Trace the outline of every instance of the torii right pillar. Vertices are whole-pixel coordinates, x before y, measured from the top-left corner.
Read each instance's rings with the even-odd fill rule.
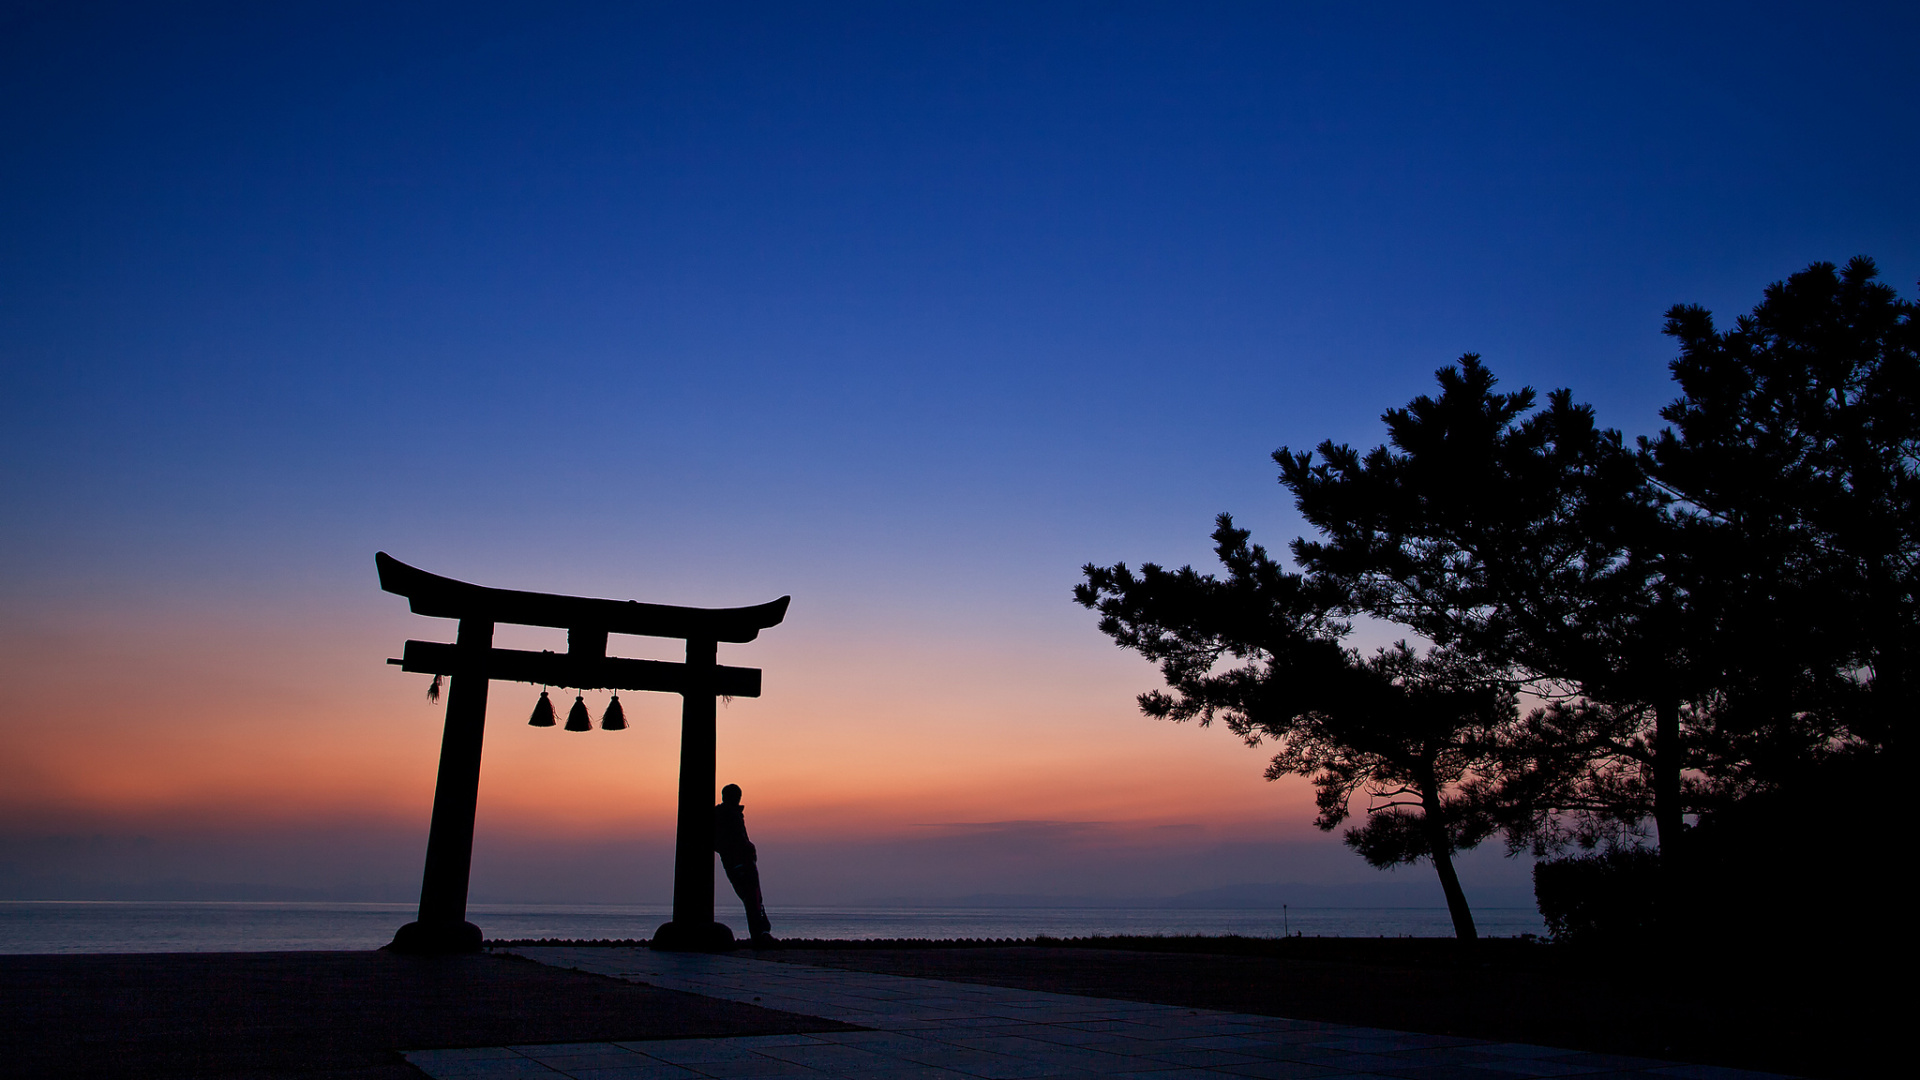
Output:
[[[713,951],[734,947],[732,929],[715,919],[713,835],[717,774],[717,715],[714,677],[717,667],[717,641],[689,639],[687,643],[678,788],[673,919],[656,930],[651,947],[662,950]]]

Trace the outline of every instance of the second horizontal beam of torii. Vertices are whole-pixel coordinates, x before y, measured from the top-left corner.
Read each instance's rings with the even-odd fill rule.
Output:
[[[696,688],[685,664],[671,662],[543,651],[539,652],[491,648],[478,659],[490,679],[578,689],[644,691],[684,694],[697,688],[722,697],[758,698],[761,694],[762,670],[715,664],[705,685]],[[403,657],[395,663],[405,672],[451,676],[467,670],[457,644],[411,640],[405,642]]]

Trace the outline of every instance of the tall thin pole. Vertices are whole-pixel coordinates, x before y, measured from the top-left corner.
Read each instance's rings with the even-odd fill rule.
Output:
[[[445,952],[477,950],[482,940],[479,929],[465,921],[489,680],[485,662],[492,645],[494,622],[476,619],[461,619],[456,643],[459,670],[450,678],[443,735],[417,921],[400,929],[391,947],[400,951]]]

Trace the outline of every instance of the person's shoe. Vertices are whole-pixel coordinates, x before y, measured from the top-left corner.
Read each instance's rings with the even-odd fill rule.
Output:
[[[769,932],[752,935],[749,944],[749,948],[770,948],[777,947],[778,941]]]

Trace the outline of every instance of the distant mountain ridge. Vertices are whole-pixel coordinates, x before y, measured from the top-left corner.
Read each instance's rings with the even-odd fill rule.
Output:
[[[945,897],[899,896],[840,901],[809,897],[790,901],[807,907],[1033,909],[1279,910],[1284,906],[1299,908],[1445,908],[1438,883],[1409,881],[1341,884],[1243,883],[1162,896],[1063,895],[1022,893],[979,893]],[[0,874],[0,898],[12,901],[50,900],[288,902],[410,902],[415,896],[405,885],[350,883],[325,888],[249,883],[200,882],[176,879],[137,883],[112,883],[56,878],[22,879]],[[1531,890],[1523,886],[1467,887],[1468,901],[1476,908],[1535,908]],[[510,896],[475,896],[476,902],[521,902]],[[597,896],[574,903],[622,903]],[[645,897],[647,902],[665,902],[662,897]]]
[[[329,887],[317,887],[245,882],[211,882],[172,878],[154,881],[116,882],[70,877],[10,877],[0,872],[0,900],[19,901],[200,902],[402,903],[417,899],[417,890],[390,884],[347,883]]]
[[[985,893],[938,898],[918,897],[889,897],[863,901],[860,906],[920,908],[935,907],[980,908],[1144,908],[1167,909],[1279,909],[1284,906],[1306,908],[1438,908],[1446,905],[1437,883],[1383,882],[1342,884],[1245,883],[1191,891],[1166,897],[1128,897]],[[1489,886],[1467,889],[1469,902],[1478,908],[1533,908],[1535,904],[1531,889],[1525,886]]]

